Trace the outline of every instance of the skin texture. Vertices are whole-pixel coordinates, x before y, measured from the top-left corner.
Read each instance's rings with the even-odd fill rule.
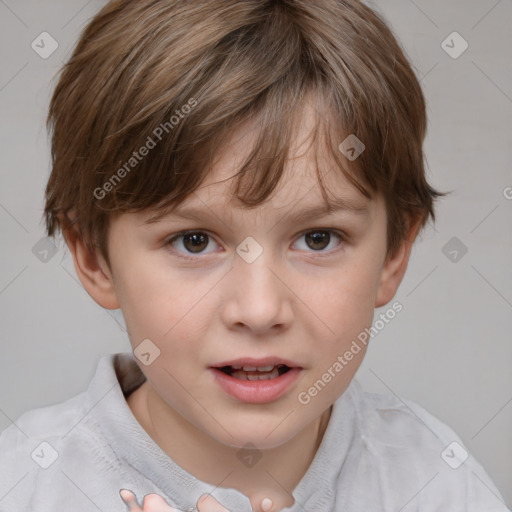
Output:
[[[75,233],[65,233],[78,276],[90,296],[105,309],[122,308],[133,349],[149,338],[161,353],[149,367],[138,363],[148,380],[127,399],[134,415],[156,443],[180,466],[204,482],[238,489],[249,497],[256,511],[265,496],[273,500],[272,512],[293,504],[292,492],[312,462],[328,422],[332,403],[345,391],[361,362],[366,350],[362,350],[306,406],[298,401],[298,394],[308,389],[350,346],[359,333],[372,324],[374,308],[385,305],[393,298],[406,269],[419,223],[414,223],[406,240],[393,257],[386,257],[386,209],[380,193],[368,200],[324,159],[325,151],[309,143],[316,112],[306,103],[286,172],[272,198],[252,210],[234,202],[229,179],[248,152],[257,126],[247,125],[221,150],[204,184],[180,207],[195,206],[205,211],[199,220],[185,220],[170,216],[154,224],[145,224],[152,212],[128,213],[113,219],[109,234],[110,269],[99,254],[89,254]],[[277,400],[263,404],[242,403],[226,394],[215,381],[210,365],[240,357],[263,357],[272,355],[292,360],[303,368],[293,386]],[[366,205],[367,214],[339,211],[327,216],[297,221],[297,212],[324,203],[314,169],[316,148],[320,167],[329,194]],[[250,235],[264,250],[256,260],[248,264],[235,250]],[[241,463],[236,453],[249,442],[256,446],[263,457],[250,468]],[[187,237],[172,239],[186,229],[204,234],[200,252]],[[306,234],[330,232],[323,245],[312,243]]]

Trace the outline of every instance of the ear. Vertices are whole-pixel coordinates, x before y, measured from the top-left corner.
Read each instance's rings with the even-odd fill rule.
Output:
[[[116,309],[120,308],[115,291],[112,274],[105,260],[101,255],[99,249],[93,253],[84,245],[81,237],[74,228],[69,228],[64,231],[64,236],[69,249],[72,255],[75,269],[78,277],[84,288],[97,304],[107,309]]]
[[[421,218],[418,218],[413,221],[409,229],[405,240],[403,240],[400,246],[394,254],[387,257],[382,270],[379,286],[376,297],[375,306],[377,308],[383,306],[392,300],[405,274],[409,260],[412,247],[420,228]]]

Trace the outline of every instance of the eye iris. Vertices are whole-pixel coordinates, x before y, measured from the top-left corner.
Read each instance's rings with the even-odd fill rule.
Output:
[[[189,233],[183,235],[183,242],[186,249],[193,253],[198,253],[204,250],[208,244],[208,237],[206,234],[199,232]],[[314,231],[306,234],[307,243],[310,248],[320,250],[328,246],[330,241],[330,233],[327,231]]]
[[[208,243],[208,238],[206,234],[200,233],[191,233],[183,235],[183,239],[184,245],[190,252],[200,252],[206,247]],[[191,245],[190,245],[186,242],[191,242]]]
[[[306,233],[306,239],[308,244],[311,248],[318,249],[322,249],[329,245],[330,237],[330,233],[323,231],[318,231],[314,232]],[[320,247],[316,246],[320,243]],[[310,243],[313,245],[311,247]]]

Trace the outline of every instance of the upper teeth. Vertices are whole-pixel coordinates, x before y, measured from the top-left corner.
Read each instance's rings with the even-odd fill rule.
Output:
[[[271,365],[259,367],[247,366],[236,366],[232,365],[233,370],[254,371],[259,371],[264,372],[271,371],[274,367],[276,365]]]

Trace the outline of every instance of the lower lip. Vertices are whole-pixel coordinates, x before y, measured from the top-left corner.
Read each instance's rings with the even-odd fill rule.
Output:
[[[293,368],[278,377],[271,379],[261,380],[255,381],[243,380],[232,377],[217,369],[211,368],[217,381],[226,393],[234,398],[247,403],[267,403],[275,400],[286,392],[297,378],[301,370],[300,368]]]

